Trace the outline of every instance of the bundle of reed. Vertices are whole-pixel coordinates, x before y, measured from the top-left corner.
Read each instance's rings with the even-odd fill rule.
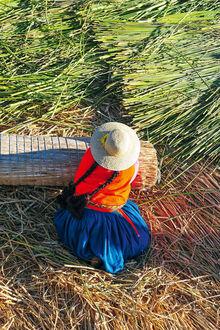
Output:
[[[77,167],[85,151],[89,145],[89,138],[81,137],[82,138],[66,137],[34,136],[24,136],[0,134],[0,185],[34,185],[39,186],[43,185],[52,186],[62,186],[68,184],[73,177]],[[143,141],[139,160],[140,166],[138,176],[133,184],[136,188],[143,189],[152,187],[155,183],[157,178],[157,158],[156,151],[151,143]]]

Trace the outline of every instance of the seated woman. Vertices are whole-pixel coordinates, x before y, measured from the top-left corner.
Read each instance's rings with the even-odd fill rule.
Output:
[[[113,273],[117,273],[123,269],[126,260],[137,256],[148,249],[150,244],[150,233],[149,228],[145,221],[141,216],[138,207],[133,201],[129,200],[129,195],[131,188],[131,184],[138,172],[138,159],[140,151],[140,142],[134,130],[124,124],[115,122],[109,122],[98,127],[92,135],[90,147],[85,153],[76,172],[72,186],[65,189],[59,198],[60,206],[55,215],[55,224],[58,235],[62,243],[75,255],[84,260],[89,261],[93,264],[97,264],[108,272]]]

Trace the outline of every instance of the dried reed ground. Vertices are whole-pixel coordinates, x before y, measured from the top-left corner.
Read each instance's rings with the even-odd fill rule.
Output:
[[[52,220],[55,209],[54,199],[57,191],[51,188],[35,189],[31,188],[1,187],[0,202],[0,241],[1,275],[0,284],[1,288],[0,299],[0,329],[7,329],[127,329],[193,329],[216,330],[219,326],[219,215],[220,211],[219,206],[220,196],[218,184],[219,174],[204,163],[193,167],[178,177],[181,172],[180,168],[170,170],[165,173],[163,182],[151,192],[145,193],[136,192],[131,195],[139,204],[143,214],[149,221],[154,237],[151,252],[127,263],[125,270],[120,274],[113,276],[100,270],[95,270],[83,262],[77,260],[61,247],[57,240]]]

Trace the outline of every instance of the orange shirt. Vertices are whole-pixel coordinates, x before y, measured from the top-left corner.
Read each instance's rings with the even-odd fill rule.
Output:
[[[89,202],[87,207],[97,210],[107,212],[111,212],[113,207],[118,207],[122,206],[127,202],[131,188],[131,181],[135,175],[135,165],[132,165],[131,167],[125,170],[120,171],[118,176],[109,184],[92,197]],[[108,178],[110,178],[114,172],[114,171],[106,169],[98,165],[95,169],[83,182],[79,183],[76,187],[76,195],[93,192],[96,188],[106,182]],[[81,161],[77,170],[74,179],[74,183],[90,168],[94,161],[90,148],[88,148]]]

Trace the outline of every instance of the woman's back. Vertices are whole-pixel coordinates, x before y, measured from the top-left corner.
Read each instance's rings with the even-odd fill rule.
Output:
[[[125,170],[119,171],[115,179],[103,189],[93,196],[90,200],[87,206],[92,209],[99,209],[101,208],[108,212],[115,208],[121,207],[127,202],[131,188],[130,184],[135,175],[137,171],[135,165],[133,165]],[[83,182],[79,183],[76,187],[76,195],[78,195],[86,193],[90,193],[107,181],[111,177],[114,171],[102,167],[98,165],[95,169]],[[84,155],[77,170],[74,180],[75,183],[94,163],[94,159],[89,148]]]

